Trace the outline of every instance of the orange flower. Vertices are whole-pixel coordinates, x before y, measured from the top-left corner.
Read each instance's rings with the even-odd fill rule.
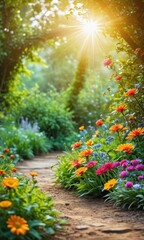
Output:
[[[99,135],[99,131],[96,131],[95,134],[96,137],[100,136]]]
[[[83,158],[79,158],[77,159],[72,162],[70,162],[72,168],[77,167],[79,167],[84,161],[85,163],[85,159]]]
[[[17,169],[16,168],[12,168],[13,173],[14,172],[17,172]]]
[[[95,124],[97,125],[95,126],[102,126],[103,124],[103,123],[102,119],[98,119],[100,120],[97,120]]]
[[[5,187],[12,188],[16,188],[18,186],[19,182],[20,181],[16,178],[8,177],[6,179],[5,177],[2,181],[3,186]]]
[[[77,148],[81,146],[82,144],[82,142],[80,140],[79,142],[76,142],[70,146],[73,148]]]
[[[115,80],[119,81],[120,79],[121,81],[122,76],[119,75],[115,77]]]
[[[114,187],[118,180],[114,179],[109,180],[107,183],[104,184],[104,189],[107,190],[112,189],[110,188]]]
[[[116,124],[112,126],[111,125],[110,130],[111,132],[115,132],[118,131],[123,128],[123,125],[121,124]]]
[[[3,175],[7,173],[3,170],[0,170],[0,175]]]
[[[15,234],[18,235],[25,235],[26,233],[29,229],[29,227],[27,221],[23,218],[19,217],[21,216],[11,215],[8,219],[7,223],[7,227],[10,228],[10,231]]]
[[[134,138],[135,137],[139,136],[140,135],[144,135],[144,128],[139,128],[135,129],[130,132],[129,133],[127,137],[125,138],[129,140],[130,140]]]
[[[78,176],[82,176],[85,171],[86,173],[87,167],[82,167],[80,168],[75,171],[76,176],[77,175]]]
[[[137,93],[138,91],[138,89],[134,88],[129,90],[126,92],[127,97],[128,96],[131,96]]]
[[[135,120],[136,118],[136,117],[132,115],[133,116],[129,116],[129,120]]]
[[[8,200],[4,200],[0,202],[0,207],[3,208],[7,208],[11,206],[12,204],[12,202]]]
[[[7,153],[11,152],[10,151],[8,148],[4,148],[4,152]]]
[[[87,141],[86,144],[88,146],[92,146],[93,142],[91,139]]]
[[[36,172],[30,172],[29,174],[33,177],[38,176],[38,173]]]
[[[125,143],[127,144],[121,144],[117,147],[116,151],[123,151],[127,153],[131,153],[134,148],[135,148],[134,145],[130,143]]]
[[[85,149],[87,150],[82,150],[84,151],[80,152],[80,156],[85,157],[86,157],[92,154],[93,150],[91,149]]]
[[[85,130],[84,129],[84,126],[80,126],[79,129],[81,131]]]
[[[10,155],[10,158],[13,159],[16,157],[14,155]]]
[[[128,107],[125,105],[121,105],[115,109],[117,112],[122,112]]]
[[[129,129],[127,128],[129,127],[125,127],[121,130],[124,132]]]

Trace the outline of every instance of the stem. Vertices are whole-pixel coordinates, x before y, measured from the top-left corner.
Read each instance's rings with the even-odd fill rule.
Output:
[[[136,101],[141,109],[144,111],[144,109],[141,105],[136,97],[137,96],[133,96]]]

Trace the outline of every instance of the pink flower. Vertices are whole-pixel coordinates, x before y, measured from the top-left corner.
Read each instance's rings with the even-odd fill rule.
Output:
[[[87,163],[86,166],[88,168],[92,168],[99,162],[95,161],[91,161]]]
[[[120,164],[122,167],[127,167],[128,166],[128,162],[127,159],[125,159],[121,161]]]
[[[129,166],[125,169],[128,171],[132,171],[135,170],[134,166]]]
[[[113,167],[116,167],[120,165],[120,162],[114,162],[113,165]]]
[[[119,177],[123,178],[127,176],[128,172],[127,174],[127,171],[122,171],[119,175]]]
[[[139,177],[138,175],[138,180],[143,180],[144,179],[144,175],[140,175]]]
[[[139,160],[135,159],[137,160],[131,160],[131,163],[133,166],[137,166],[135,165],[139,164]]]
[[[111,65],[112,64],[112,60],[110,58],[106,58],[103,63],[105,67],[107,67]]]
[[[143,164],[139,164],[134,168],[137,170],[144,170],[144,165]]]
[[[130,181],[128,181],[125,185],[126,188],[131,188],[133,185],[134,184]]]

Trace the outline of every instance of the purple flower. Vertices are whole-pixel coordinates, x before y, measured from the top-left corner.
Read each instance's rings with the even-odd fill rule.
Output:
[[[116,167],[120,165],[120,162],[114,162],[113,165],[113,167]]]
[[[143,180],[144,179],[144,175],[140,175],[139,177],[138,175],[138,180]]]
[[[98,162],[96,161],[91,161],[87,163],[86,166],[87,168],[91,168],[95,166]]]
[[[133,166],[129,166],[125,169],[128,171],[132,171],[135,170],[135,167]]]
[[[144,169],[144,165],[143,164],[139,164],[134,168],[137,170],[143,170]]]
[[[124,163],[128,163],[127,159],[124,159],[120,161],[120,165],[122,165]]]
[[[134,183],[133,188],[138,189],[140,188],[140,184],[135,184]]]
[[[125,187],[127,188],[131,188],[133,185],[134,184],[130,181],[128,181],[127,183],[126,181]]]
[[[127,174],[127,171],[122,171],[119,175],[119,177],[123,178],[127,176],[128,172]]]
[[[137,158],[136,160],[132,160],[130,161],[133,166],[137,166],[135,165],[139,164],[139,160]]]

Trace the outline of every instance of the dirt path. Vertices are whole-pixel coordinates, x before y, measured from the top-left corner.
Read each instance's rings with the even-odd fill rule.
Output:
[[[106,203],[101,199],[93,199],[89,197],[84,198],[80,198],[75,195],[75,193],[66,190],[56,184],[54,174],[52,168],[57,162],[60,157],[61,153],[51,153],[46,156],[38,157],[32,160],[22,162],[17,165],[18,169],[25,174],[29,176],[29,171],[35,171],[39,174],[37,178],[39,183],[40,188],[44,191],[48,193],[48,195],[52,196],[55,203],[55,208],[61,212],[63,217],[69,221],[64,227],[63,231],[59,231],[56,237],[52,237],[53,240],[115,240],[140,240],[144,239],[144,212],[140,211],[125,211],[117,208],[113,208],[112,204]]]

